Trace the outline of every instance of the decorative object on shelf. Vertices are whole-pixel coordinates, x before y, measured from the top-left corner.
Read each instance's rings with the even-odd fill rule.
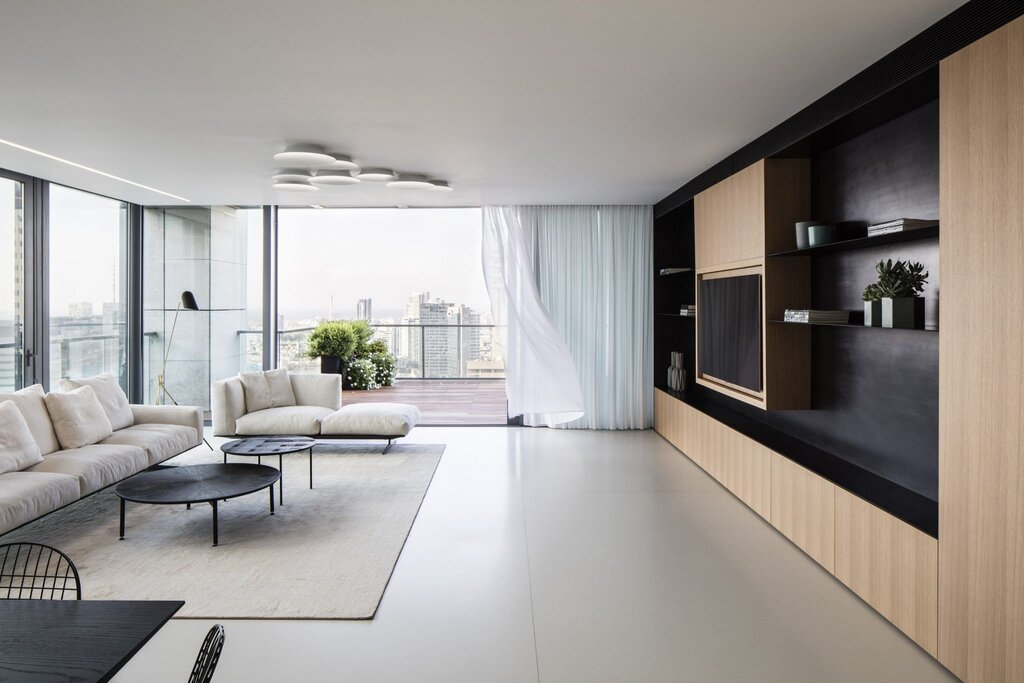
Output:
[[[871,237],[880,235],[931,227],[938,225],[938,220],[931,220],[901,218],[881,223],[870,225],[867,230],[867,236]]]
[[[881,298],[881,306],[882,328],[924,329],[924,299],[920,296],[929,276],[922,263],[890,259],[876,263],[876,270],[878,274],[877,291]]]
[[[786,309],[784,313],[784,322],[814,324],[823,324],[844,325],[849,324],[850,312],[843,310],[824,310],[802,309]]]
[[[168,341],[165,350],[162,368],[157,377],[157,384],[158,390],[156,400],[156,405],[162,405],[165,394],[173,404],[178,405],[176,401],[171,394],[167,391],[165,383],[165,375],[168,363],[170,349],[172,344],[178,316],[181,310],[198,311],[199,309],[197,302],[194,295],[191,291],[185,290],[181,294],[172,323],[171,331],[168,337]]]
[[[671,354],[671,364],[668,369],[667,378],[667,383],[670,390],[680,392],[686,390],[687,378],[687,374],[683,364],[684,362],[684,357],[682,352],[677,352],[673,351]]]
[[[696,317],[696,309],[695,304],[689,304],[687,305],[683,305],[680,310],[680,316],[687,317]]]
[[[820,225],[820,221],[815,221],[803,221],[795,223],[796,243],[797,249],[805,249],[810,246],[809,239],[809,230],[811,226]]]
[[[871,283],[865,287],[862,294],[862,298],[864,303],[864,326],[881,327],[881,295],[879,291],[877,283]]]
[[[664,276],[682,273],[691,272],[692,268],[685,267],[687,268],[663,268],[659,270],[659,275]]]
[[[820,224],[816,225],[812,225],[808,227],[808,247],[814,247],[832,243],[838,240],[838,231],[836,226],[831,224]]]

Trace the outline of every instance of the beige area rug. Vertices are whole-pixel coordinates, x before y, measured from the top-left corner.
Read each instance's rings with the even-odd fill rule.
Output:
[[[219,546],[212,547],[210,505],[160,506],[127,503],[126,539],[118,541],[119,501],[111,487],[0,538],[0,543],[26,539],[63,549],[80,569],[84,599],[180,599],[186,602],[177,617],[272,619],[368,619],[373,618],[445,447],[441,445],[398,444],[385,456],[376,445],[323,444],[314,451],[314,490],[308,489],[308,455],[299,453],[284,457],[285,503],[270,517],[267,490],[219,503]],[[184,464],[221,461],[219,452],[197,449],[167,463]],[[264,464],[277,466],[276,458],[264,458]],[[255,462],[255,458],[231,458],[238,462]]]

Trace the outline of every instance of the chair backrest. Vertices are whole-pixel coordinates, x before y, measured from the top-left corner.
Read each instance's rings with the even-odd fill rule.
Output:
[[[188,683],[208,683],[212,680],[215,669],[222,651],[225,639],[225,628],[218,623],[210,629],[206,636],[196,659],[190,678]]]
[[[48,600],[81,599],[81,586],[78,570],[69,557],[59,550],[46,545],[26,542],[0,545],[0,599],[44,599]]]

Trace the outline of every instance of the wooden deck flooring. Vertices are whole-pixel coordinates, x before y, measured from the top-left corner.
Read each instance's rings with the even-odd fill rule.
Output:
[[[504,380],[397,380],[393,386],[375,390],[363,391],[346,390],[343,394],[343,405],[368,402],[394,402],[414,404],[422,411],[420,424],[473,425],[505,425],[507,421],[507,400]]]

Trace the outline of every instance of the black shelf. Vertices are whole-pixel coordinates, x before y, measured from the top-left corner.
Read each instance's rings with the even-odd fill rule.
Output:
[[[850,328],[885,330],[896,330],[918,332],[938,332],[938,328],[913,329],[915,328],[889,328],[874,326],[868,326],[861,324],[845,323],[797,322],[781,320],[770,320],[767,322],[778,324],[833,327]]]
[[[695,319],[698,316],[694,315],[686,315],[671,313],[657,313],[654,315],[666,317]]]
[[[658,276],[663,277],[693,272],[694,269],[691,267],[675,268],[666,267],[666,268],[659,269]],[[660,272],[663,270],[670,270],[675,271],[667,273]]]
[[[870,237],[864,237],[840,241],[818,246],[769,254],[770,257],[783,257],[822,254],[879,246],[915,240],[939,237],[939,225],[929,227],[920,228]]]

